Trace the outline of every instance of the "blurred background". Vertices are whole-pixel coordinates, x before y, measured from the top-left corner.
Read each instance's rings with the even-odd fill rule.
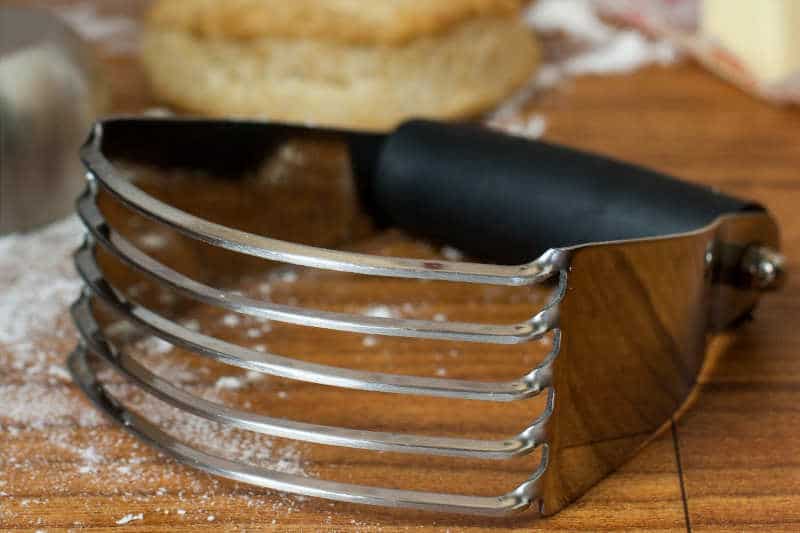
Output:
[[[332,528],[374,530],[431,526],[425,517],[373,514],[347,506],[310,503],[245,489],[184,470],[109,427],[81,401],[62,364],[76,337],[65,312],[80,286],[69,260],[83,233],[71,210],[85,180],[76,154],[96,117],[115,115],[238,117],[386,132],[411,117],[477,121],[514,135],[557,142],[613,156],[763,203],[777,215],[791,272],[800,246],[800,0],[405,0],[401,1],[271,0],[0,0],[0,406],[0,529],[129,526],[323,530]],[[798,403],[800,399],[800,366],[797,361],[798,284],[791,277],[787,290],[764,303],[760,320],[749,326],[714,373],[702,379],[697,407],[629,464],[572,507],[537,527],[593,531],[604,528],[762,530],[772,526],[790,531],[800,518]],[[376,316],[468,316],[486,306],[540,302],[541,296],[433,294],[433,307],[410,306],[397,288],[397,302],[346,302]],[[450,354],[443,347],[434,363],[392,360],[388,353],[399,350],[367,338],[341,344],[340,355],[360,362],[361,350],[377,349],[386,365],[418,370],[421,364],[433,375],[454,375],[446,361],[487,354]],[[257,403],[253,382],[213,370],[204,384],[227,400]],[[460,259],[459,250],[434,248],[391,235],[365,250]],[[300,450],[276,445],[273,455],[262,459],[293,472],[315,471],[301,460]],[[142,245],[179,257],[182,244],[151,233],[144,221],[135,230]],[[275,300],[305,297],[290,292],[296,273],[272,272]],[[249,322],[238,337],[262,346],[271,326]],[[152,339],[136,339],[138,351],[157,362],[169,349]],[[255,445],[227,436],[212,443],[244,456]],[[298,392],[273,383],[261,400],[280,402]],[[484,525],[464,519],[440,524],[454,530],[478,530]],[[240,208],[209,192],[201,200],[232,212]],[[203,196],[202,181],[187,184],[175,197]],[[201,317],[233,337],[230,317]],[[278,412],[316,408],[310,401],[297,408],[270,406]],[[183,430],[190,438],[207,435],[193,426]],[[310,277],[308,293],[325,281]],[[528,354],[518,355],[517,363],[529,366]],[[168,374],[191,385],[183,372]],[[531,523],[503,525],[531,530]]]
[[[742,133],[745,128],[730,128],[715,117],[698,124],[690,108],[701,95],[720,87],[719,77],[753,98],[740,100],[750,115],[768,113],[800,101],[797,2],[773,0],[765,2],[706,0],[609,0],[469,1],[389,4],[366,8],[357,2],[345,4],[306,1],[284,5],[258,1],[217,4],[210,2],[85,1],[5,1],[2,22],[3,197],[0,233],[29,229],[65,214],[77,185],[67,177],[81,173],[67,166],[90,121],[97,115],[151,113],[249,117],[384,131],[411,117],[480,120],[515,134],[556,139],[625,155],[612,144],[629,138],[606,125],[607,112],[630,115],[624,126],[638,144],[635,154],[666,149],[694,137],[707,138],[697,129],[718,126],[729,136]],[[678,139],[653,127],[653,120],[679,120],[670,115],[639,114],[643,102],[659,102],[663,112],[676,108],[690,81],[696,84],[681,108],[688,122]],[[726,145],[703,145],[718,160]],[[576,78],[597,78],[579,87]],[[598,102],[582,92],[596,91]],[[571,118],[579,108],[581,125]]]

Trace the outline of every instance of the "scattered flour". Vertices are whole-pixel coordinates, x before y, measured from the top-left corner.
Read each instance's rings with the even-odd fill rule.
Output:
[[[250,370],[245,373],[244,376],[239,377],[233,376],[225,376],[218,378],[215,384],[215,389],[220,390],[239,390],[252,383],[263,380],[265,374]]]
[[[240,378],[229,376],[225,376],[218,379],[215,384],[215,388],[219,390],[237,390],[242,388],[243,384],[242,380]]]
[[[393,318],[397,317],[397,313],[390,307],[385,305],[374,305],[365,309],[362,313],[366,316],[380,318]]]
[[[56,334],[60,336],[72,334],[71,326],[59,323],[64,311],[79,294],[81,283],[72,266],[70,256],[80,243],[84,231],[77,217],[71,217],[53,224],[35,233],[12,235],[0,238],[0,287],[4,288],[0,302],[0,344],[9,348],[16,357],[16,361],[32,366],[42,363],[36,355],[40,348],[33,344],[32,338],[57,328]]]
[[[294,283],[299,279],[297,272],[293,270],[285,270],[279,273],[279,278],[281,282],[289,284]]]
[[[156,233],[149,233],[139,237],[139,241],[142,246],[147,249],[155,250],[162,249],[166,247],[168,243],[167,238],[163,235]]]
[[[245,378],[248,383],[251,383],[263,380],[266,376],[264,374],[253,370],[247,370],[245,376]]]
[[[119,525],[124,525],[129,523],[133,521],[142,520],[144,516],[142,512],[138,514],[127,514],[115,522]]]
[[[56,365],[54,364],[49,366],[48,373],[49,375],[57,378],[65,382],[71,382],[71,376],[67,369],[62,366]]]
[[[377,345],[378,343],[378,339],[374,336],[371,335],[363,337],[362,342],[363,346],[368,347],[373,347]]]
[[[177,301],[177,297],[172,292],[166,291],[160,291],[158,298],[160,303],[166,305],[172,305]]]
[[[618,33],[615,37],[599,48],[577,56],[566,62],[564,68],[567,73],[575,75],[586,74],[629,73],[651,64],[667,65],[675,61],[675,49],[667,42],[651,42],[639,32],[632,30],[625,30]]]
[[[76,217],[70,217],[32,233],[0,237],[0,373],[0,485],[3,498],[20,506],[47,506],[51,495],[72,494],[77,480],[82,486],[118,497],[120,501],[147,502],[162,493],[165,481],[182,483],[179,497],[209,500],[229,493],[225,485],[202,473],[178,466],[112,426],[78,391],[64,365],[68,352],[78,340],[67,310],[79,293],[82,285],[72,266],[71,255],[80,243],[84,231]],[[176,410],[135,388],[111,370],[102,370],[99,375],[111,393],[178,439],[218,455],[291,474],[305,474],[300,444],[279,442],[265,436],[221,426]],[[222,403],[226,390],[263,379],[263,375],[250,371],[241,377],[222,379],[218,390],[215,381],[203,383],[204,368],[191,367],[170,344],[155,337],[138,338],[136,329],[121,321],[108,326],[115,338],[125,339],[131,355],[163,379],[207,400]],[[284,516],[292,512],[298,500],[253,489],[236,496],[249,506],[267,508]],[[43,527],[48,520],[31,512],[15,515],[29,528]],[[15,493],[42,486],[41,497],[20,499]],[[119,525],[144,519],[144,513],[131,513],[119,519]],[[54,461],[59,467],[44,471],[36,465]],[[78,500],[81,512],[92,512],[91,503]],[[199,322],[192,320],[183,322],[189,329],[199,329]],[[33,448],[26,444],[30,438],[39,438],[39,444]]]
[[[135,350],[145,353],[161,355],[169,353],[173,349],[173,345],[167,341],[158,337],[150,336],[138,342],[134,346]]]
[[[184,327],[192,331],[200,331],[200,324],[198,320],[194,319],[190,319],[182,322],[183,327]]]
[[[97,3],[88,1],[55,8],[56,14],[60,17],[85,39],[89,41],[102,42],[105,49],[112,53],[119,54],[126,54],[135,51],[138,46],[138,23],[134,19],[126,17],[101,14],[97,12]]]
[[[264,282],[258,285],[258,292],[263,295],[267,296],[267,295],[271,294],[272,290],[271,284]]]
[[[526,18],[529,25],[538,32],[547,35],[557,34],[567,41],[568,45],[564,47],[568,52],[550,63],[561,69],[563,73],[571,75],[594,74],[611,74],[628,73],[649,65],[656,64],[666,65],[674,62],[677,58],[677,50],[666,41],[652,41],[636,30],[618,28],[604,21],[600,15],[601,2],[594,0],[539,0],[527,11]]]
[[[227,313],[229,314],[224,315],[222,321],[225,326],[230,327],[236,327],[240,325],[241,321],[240,317],[238,315],[231,313]]]
[[[592,0],[540,0],[526,12],[526,20],[532,28],[542,33],[561,32],[571,35],[578,36],[583,40],[594,43],[603,43],[612,37],[614,30],[601,20],[592,4]]]
[[[534,114],[523,120],[511,122],[503,128],[506,133],[517,136],[532,139],[538,139],[542,137],[546,131],[547,125],[547,119],[542,115],[538,114]]]
[[[0,383],[0,405],[3,405],[3,410],[0,414],[0,420],[6,424],[38,430],[42,430],[53,424],[74,424],[80,427],[91,427],[97,425],[101,419],[100,415],[81,402],[78,396],[70,391],[64,386],[54,386],[38,382],[35,375],[23,374],[30,377],[30,381],[21,384],[9,383]]]
[[[444,246],[441,250],[441,254],[446,260],[451,261],[462,261],[464,258],[464,254],[459,250],[453,247],[449,246]]]
[[[534,96],[554,87],[572,77],[582,75],[603,75],[628,73],[653,64],[666,65],[674,63],[678,57],[677,48],[665,41],[657,41],[650,39],[637,30],[616,27],[603,19],[600,13],[612,13],[616,9],[629,6],[624,0],[537,0],[526,10],[525,19],[530,27],[545,38],[545,62],[531,80],[513,96],[501,104],[486,120],[489,125],[516,135],[539,139],[545,132],[547,127],[546,117],[539,115],[526,116],[522,111]]]

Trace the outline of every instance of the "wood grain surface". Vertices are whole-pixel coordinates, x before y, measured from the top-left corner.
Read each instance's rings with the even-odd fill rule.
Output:
[[[488,530],[543,531],[799,531],[800,521],[800,283],[797,257],[800,252],[800,110],[767,105],[739,92],[690,63],[667,68],[651,68],[631,75],[579,78],[535,99],[527,110],[547,118],[546,139],[613,155],[766,204],[778,218],[789,263],[789,282],[783,291],[766,296],[752,320],[735,335],[718,340],[720,355],[715,365],[702,376],[692,403],[671,428],[620,469],[562,512],[547,519],[490,520],[382,510],[289,497],[212,478],[181,466],[148,449],[107,422],[87,429],[78,425],[13,427],[0,415],[0,531],[76,529],[134,531],[481,531]],[[227,392],[224,399],[280,415],[331,424],[346,422],[341,404],[358,405],[364,428],[382,425],[381,414],[391,413],[391,422],[413,430],[432,426],[446,433],[473,426],[478,436],[502,431],[525,411],[508,412],[496,406],[481,414],[470,405],[455,405],[447,422],[435,421],[431,412],[413,399],[350,397],[340,393],[273,381]],[[361,336],[287,333],[280,351],[299,350],[316,362],[420,374],[492,378],[512,377],[530,363],[530,354],[470,349],[454,354],[433,343],[411,346],[390,342],[369,353]],[[301,449],[311,457],[304,470],[328,476],[344,475],[357,481],[382,480],[456,490],[494,490],[523,472],[470,463],[456,470],[446,462],[430,461],[415,464],[393,457],[350,457],[347,453]],[[407,283],[358,283],[301,272],[295,283],[276,283],[272,298],[296,298],[300,304],[353,311],[376,303],[399,306],[412,300]],[[488,313],[509,320],[526,311],[528,303],[512,294],[491,295],[434,288],[426,293],[427,306],[414,306],[425,319],[442,312],[450,318],[478,319]],[[100,51],[112,92],[115,112],[139,112],[155,105],[134,58]],[[364,243],[365,250],[425,255],[438,252],[392,232]],[[102,10],[138,13],[142,2],[100,2]],[[0,386],[21,386],[25,375],[0,367]],[[72,384],[50,380],[53,394],[79,395]],[[225,370],[212,365],[200,385],[212,386]],[[69,449],[102,451],[86,471],[84,458]],[[65,359],[73,337],[58,344],[58,360]],[[198,316],[202,324],[219,324],[220,316]],[[66,446],[53,446],[52,432],[58,432]],[[243,332],[228,332],[232,340],[243,340]]]

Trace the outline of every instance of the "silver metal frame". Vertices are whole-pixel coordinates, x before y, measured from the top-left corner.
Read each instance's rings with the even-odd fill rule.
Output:
[[[128,431],[180,461],[224,477],[272,489],[349,502],[447,512],[502,516],[532,508],[549,515],[616,466],[616,458],[603,469],[586,472],[586,482],[578,489],[548,488],[550,499],[543,499],[543,486],[555,486],[558,472],[544,478],[553,461],[552,420],[558,411],[554,373],[578,357],[569,348],[563,353],[560,313],[566,295],[569,268],[580,265],[575,284],[588,283],[584,266],[602,262],[602,255],[586,257],[592,246],[551,250],[526,265],[508,266],[449,261],[435,262],[359,254],[290,243],[225,227],[176,209],[139,190],[108,161],[102,151],[103,125],[98,123],[82,154],[88,169],[89,186],[78,202],[78,212],[87,232],[86,242],[75,254],[76,267],[85,282],[85,290],[71,310],[82,340],[68,362],[74,378],[93,403]],[[559,281],[550,302],[529,320],[515,324],[485,324],[384,318],[314,310],[271,303],[203,284],[158,262],[127,241],[106,222],[95,201],[101,188],[130,209],[198,241],[246,255],[301,266],[367,275],[511,286],[534,285],[557,276]],[[300,381],[356,390],[497,402],[519,401],[547,391],[545,411],[516,435],[497,441],[376,432],[312,424],[253,414],[214,403],[179,389],[155,375],[111,343],[102,332],[93,310],[97,303],[150,334],[209,359],[240,368]],[[107,281],[95,258],[97,246],[156,282],[199,302],[239,313],[297,325],[368,334],[451,341],[508,344],[525,343],[553,331],[553,349],[540,365],[518,379],[506,382],[486,382],[362,372],[299,361],[283,355],[259,352],[188,329],[125,297]],[[151,395],[189,413],[230,426],[272,436],[322,444],[381,451],[504,460],[541,450],[541,461],[528,480],[506,494],[485,497],[369,487],[286,474],[216,457],[175,439],[141,416],[125,408],[98,380],[93,368],[96,363],[106,364]],[[705,249],[727,228],[739,228],[744,223],[717,221],[712,226],[678,237],[637,241],[623,252],[633,254],[630,262],[637,270],[647,268],[637,255],[637,247],[674,245],[677,252]],[[751,293],[735,296],[742,309],[754,301]],[[578,315],[573,300],[567,300],[568,324]],[[671,399],[655,418],[668,415],[678,405]],[[675,386],[677,401],[685,397],[683,380]],[[767,228],[768,222],[746,218],[746,224]],[[686,273],[688,281],[703,275],[702,269]],[[748,269],[762,272],[749,255]],[[616,253],[613,246],[598,245],[602,252]],[[580,345],[580,327],[571,345]],[[563,405],[573,405],[576,400],[568,395]],[[739,231],[749,239],[758,231]],[[766,244],[775,245],[769,230]],[[569,441],[568,429],[559,436]],[[649,432],[657,429],[648,421]]]

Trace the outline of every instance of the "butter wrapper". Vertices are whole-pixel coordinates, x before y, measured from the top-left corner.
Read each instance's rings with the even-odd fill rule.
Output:
[[[602,16],[621,24],[633,27],[655,38],[667,40],[715,74],[756,96],[777,103],[800,104],[800,67],[794,72],[787,73],[776,79],[768,80],[760,77],[754,69],[749,68],[744,58],[722,44],[717,38],[703,33],[701,21],[703,6],[701,0],[594,0],[595,6]],[[786,1],[791,2],[797,0],[743,0],[754,4],[745,6],[749,9],[776,9],[774,2]],[[735,2],[727,1],[729,8],[736,9],[742,6]],[[791,10],[797,7],[787,4]],[[794,31],[800,33],[800,26]]]

